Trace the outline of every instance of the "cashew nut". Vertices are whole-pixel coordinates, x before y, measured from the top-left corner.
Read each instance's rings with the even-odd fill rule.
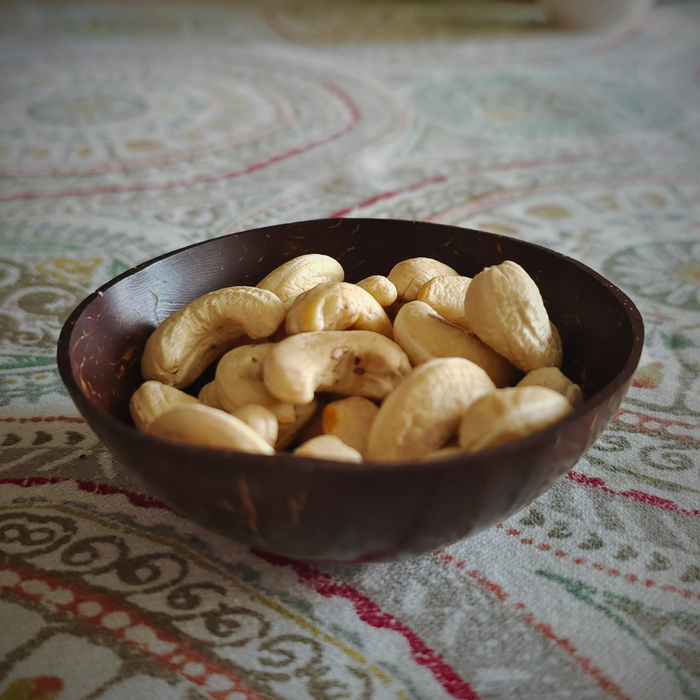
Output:
[[[466,292],[471,282],[471,278],[459,276],[439,276],[428,281],[419,289],[416,300],[425,302],[449,321],[468,329],[467,321],[464,315],[464,308]]]
[[[471,404],[482,395],[495,390],[495,385],[483,369],[471,361],[461,358],[438,358],[417,366],[411,373],[383,402],[373,424],[370,434],[367,455],[367,460],[386,461],[397,461],[421,458],[439,449],[457,431],[462,415]]]
[[[372,295],[382,307],[389,307],[396,301],[398,294],[395,285],[387,277],[380,275],[373,275],[359,281],[357,285]]]
[[[384,309],[372,295],[357,285],[341,282],[339,283],[322,283],[304,292],[297,297],[288,311],[285,323],[285,329],[289,335],[306,332],[328,330],[343,330],[349,328],[378,332],[390,338],[393,336],[391,323]]]
[[[394,340],[404,349],[413,365],[440,357],[461,357],[472,361],[484,369],[498,387],[512,385],[520,375],[519,371],[506,359],[465,329],[448,321],[427,304],[419,301],[405,303],[397,315],[394,324]]]
[[[218,364],[215,377],[216,391],[221,407],[232,415],[244,406],[251,404],[261,405],[270,410],[277,418],[279,425],[279,433],[276,445],[277,449],[282,450],[290,444],[304,424],[310,420],[314,413],[316,406],[315,402],[310,402],[306,405],[297,405],[282,401],[268,391],[263,381],[263,363],[275,344],[271,343],[241,346],[230,351],[223,356]]]
[[[248,404],[238,409],[233,415],[249,426],[269,444],[274,447],[278,438],[279,426],[277,417],[267,408],[258,404]]]
[[[236,451],[263,454],[274,454],[274,449],[259,435],[242,421],[220,410],[198,403],[186,403],[178,406],[160,416],[151,424],[149,432],[158,437],[175,442]]]
[[[217,394],[215,381],[211,381],[202,387],[198,395],[199,401],[205,405],[216,408],[222,408],[218,399],[218,394]]]
[[[332,257],[321,254],[306,254],[294,258],[286,262],[271,272],[261,281],[257,284],[258,288],[265,289],[275,293],[283,302],[288,309],[298,295],[314,287],[318,284],[332,282],[342,282],[344,278],[344,272],[342,266]]]
[[[293,454],[301,456],[323,459],[358,463],[362,461],[362,456],[358,451],[344,443],[341,439],[333,435],[320,435],[309,440],[301,445],[293,451]]]
[[[264,338],[274,333],[282,322],[286,311],[284,305],[276,295],[269,291],[252,287],[238,286],[213,291],[200,297],[169,316],[151,335],[146,344],[141,364],[142,374],[145,379],[155,379],[172,386],[182,388],[190,385],[214,359],[233,347],[246,334],[252,338]]]
[[[364,458],[366,454],[370,431],[379,409],[376,404],[368,399],[358,396],[353,396],[332,402],[326,406],[323,412],[323,420],[322,425],[324,434],[333,435],[339,438],[346,444],[357,450]]]
[[[316,391],[331,391],[343,395],[357,395],[375,399],[382,399],[395,387],[410,370],[410,363],[404,351],[393,341],[375,332],[362,330],[322,331],[297,334],[289,337],[274,346],[264,360],[263,375],[266,388],[280,400],[298,404],[310,403]]]
[[[387,277],[396,287],[398,296],[408,301],[412,301],[416,299],[419,289],[429,280],[438,276],[459,276],[454,269],[443,263],[431,258],[418,257],[405,260],[395,265]]]
[[[583,394],[580,386],[574,383],[570,380],[556,367],[538,368],[528,373],[516,386],[520,387],[525,386],[540,386],[548,388],[561,394],[568,400],[572,407],[576,407],[583,402]]]
[[[521,266],[509,260],[499,265],[486,268],[474,277],[466,293],[464,312],[468,327],[485,343],[525,372],[542,367],[562,366],[562,347],[558,331],[550,321],[537,285]]]
[[[560,394],[548,388],[537,386],[526,386],[500,389],[484,396],[476,401],[464,412],[459,429],[459,443],[462,448],[471,452],[499,445],[528,435],[542,429],[564,417],[573,409],[570,403]]]
[[[145,381],[135,392],[130,399],[129,407],[132,418],[137,429],[148,432],[153,421],[161,415],[169,411],[177,405],[185,403],[198,403],[198,399],[177,389],[153,380]]]

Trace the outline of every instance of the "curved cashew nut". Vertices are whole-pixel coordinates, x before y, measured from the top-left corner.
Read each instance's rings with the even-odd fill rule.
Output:
[[[397,315],[394,324],[394,340],[405,350],[413,366],[437,357],[461,357],[472,361],[484,369],[498,387],[512,385],[520,375],[519,371],[507,360],[465,329],[450,322],[441,316],[426,303],[415,300],[404,305]]]
[[[464,312],[469,328],[485,343],[525,372],[542,367],[562,366],[562,347],[558,331],[550,321],[537,285],[524,269],[515,262],[506,261],[499,265],[486,268],[474,277],[466,293]]]
[[[284,305],[276,295],[269,291],[252,287],[238,286],[213,291],[200,297],[169,316],[153,333],[147,341],[141,363],[142,376],[146,379],[155,379],[172,386],[182,388],[190,385],[214,359],[233,347],[246,334],[252,338],[264,338],[274,333],[282,322],[286,312]]]
[[[572,407],[565,397],[553,390],[537,386],[526,386],[501,389],[481,397],[468,408],[463,415],[459,429],[459,439],[460,447],[471,452],[499,445],[528,435],[542,429],[564,417],[571,411]]]
[[[356,284],[372,295],[382,307],[389,307],[396,301],[398,294],[396,287],[387,277],[380,275],[372,275],[360,281]]]
[[[267,408],[261,405],[255,404],[249,404],[238,409],[233,415],[253,429],[257,433],[269,444],[274,447],[278,438],[279,426],[277,417]]]
[[[419,289],[429,280],[438,276],[460,276],[454,269],[443,263],[432,258],[418,257],[405,260],[395,265],[387,277],[396,287],[398,296],[408,301],[412,301],[416,299]]]
[[[129,409],[136,428],[147,433],[153,421],[161,415],[169,411],[177,405],[185,403],[198,403],[198,399],[177,389],[153,380],[145,382],[135,391],[130,400]]]
[[[368,399],[358,396],[353,396],[332,402],[324,408],[322,421],[323,433],[330,435],[334,435],[364,456],[366,455],[370,431],[379,409],[376,404]]]
[[[425,302],[446,319],[469,330],[464,313],[465,296],[471,282],[471,278],[459,276],[439,276],[428,281],[419,289],[416,300]]]
[[[580,386],[574,383],[570,380],[556,367],[538,368],[528,373],[516,386],[520,387],[527,386],[542,386],[557,392],[564,396],[574,408],[583,402],[583,394]]]
[[[220,410],[198,403],[186,403],[178,406],[157,418],[150,426],[150,433],[160,438],[175,442],[236,451],[263,454],[274,454],[274,449],[259,435],[242,421]]]
[[[263,381],[263,363],[275,344],[271,343],[264,344],[240,346],[231,350],[222,357],[218,364],[215,376],[216,392],[222,409],[232,414],[248,404],[258,404],[268,409],[276,416],[279,426],[276,448],[282,450],[291,443],[299,431],[312,417],[316,408],[316,402],[311,402],[306,405],[296,405],[280,400],[268,391]]]
[[[340,438],[332,435],[320,435],[309,440],[301,445],[293,451],[293,454],[301,456],[323,459],[357,463],[362,462],[362,456],[358,451],[344,443]]]
[[[397,385],[410,370],[410,363],[405,353],[396,343],[377,333],[362,330],[322,331],[298,334],[289,337],[274,346],[264,360],[263,377],[267,389],[279,399],[292,403],[307,403],[313,400],[316,391],[331,391],[344,395],[357,395],[375,399],[382,399]]]
[[[198,395],[199,401],[205,405],[215,408],[222,408],[218,398],[215,381],[211,381],[202,387]]]
[[[342,282],[344,278],[344,271],[341,265],[332,257],[321,254],[306,254],[294,258],[286,262],[274,270],[258,283],[256,287],[274,292],[283,302],[288,309],[298,295],[314,287],[318,284],[332,282]]]
[[[377,332],[392,338],[392,326],[387,314],[377,300],[368,292],[356,285],[341,282],[339,283],[322,283],[300,294],[289,308],[285,322],[285,329],[289,335],[307,332],[327,330],[342,330],[350,328]]]
[[[441,358],[429,361],[416,367],[411,373],[383,402],[371,429],[367,454],[367,460],[386,461],[396,461],[418,459],[439,449],[457,430],[463,413],[479,396],[495,390],[495,385],[484,370],[472,362],[462,358]]]

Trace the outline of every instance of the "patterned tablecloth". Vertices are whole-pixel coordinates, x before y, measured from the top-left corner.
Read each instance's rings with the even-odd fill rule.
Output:
[[[5,2],[0,8],[0,700],[122,700],[142,698],[248,700],[646,699],[700,698],[700,2],[658,4],[643,25],[620,33],[567,34],[547,28],[534,4],[379,0],[195,3]],[[191,242],[268,224],[339,215],[435,221],[503,233],[560,250],[594,267],[630,294],[646,319],[647,344],[632,388],[612,424],[578,465],[528,508],[483,534],[420,558],[389,565],[314,565],[257,553],[208,532],[173,513],[126,474],[86,427],[66,394],[56,370],[55,345],[63,321],[85,294],[135,264]]]

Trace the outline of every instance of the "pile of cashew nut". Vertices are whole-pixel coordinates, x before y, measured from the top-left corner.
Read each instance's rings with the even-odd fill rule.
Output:
[[[432,258],[412,258],[396,264],[386,277],[377,274],[353,284],[344,281],[344,270],[335,259],[319,253],[293,258],[269,274],[256,287],[236,286],[209,292],[168,317],[148,338],[140,366],[145,381],[131,397],[130,410],[136,428],[167,440],[228,450],[271,455],[289,448],[297,455],[350,462],[388,462],[430,459],[477,451],[528,435],[561,419],[583,400],[581,389],[561,373],[562,347],[558,331],[550,321],[537,285],[522,267],[510,260],[483,270],[471,279]],[[186,391],[215,360],[215,379],[202,387],[196,397]]]

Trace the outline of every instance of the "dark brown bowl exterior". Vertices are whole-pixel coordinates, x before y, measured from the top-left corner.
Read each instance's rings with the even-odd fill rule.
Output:
[[[428,552],[497,523],[541,494],[556,477],[568,471],[613,417],[629,385],[641,353],[644,327],[636,307],[620,290],[582,264],[538,246],[499,235],[441,225],[394,220],[342,219],[292,223],[230,235],[179,250],[134,268],[90,295],[73,313],[62,330],[58,348],[59,369],[70,394],[87,423],[122,464],[140,477],[155,494],[188,518],[251,546],[291,557],[351,561],[389,560]],[[286,260],[307,252],[325,253],[339,259],[352,283],[372,274],[386,274],[399,260],[419,256],[435,257],[467,276],[508,259],[519,262],[537,281],[551,317],[562,335],[565,359],[564,372],[583,387],[588,400],[560,423],[522,440],[476,454],[429,462],[355,465],[279,454],[275,458],[172,444],[136,431],[129,417],[128,399],[141,382],[140,359],[147,336],[172,312],[206,292],[229,285],[253,285]]]

